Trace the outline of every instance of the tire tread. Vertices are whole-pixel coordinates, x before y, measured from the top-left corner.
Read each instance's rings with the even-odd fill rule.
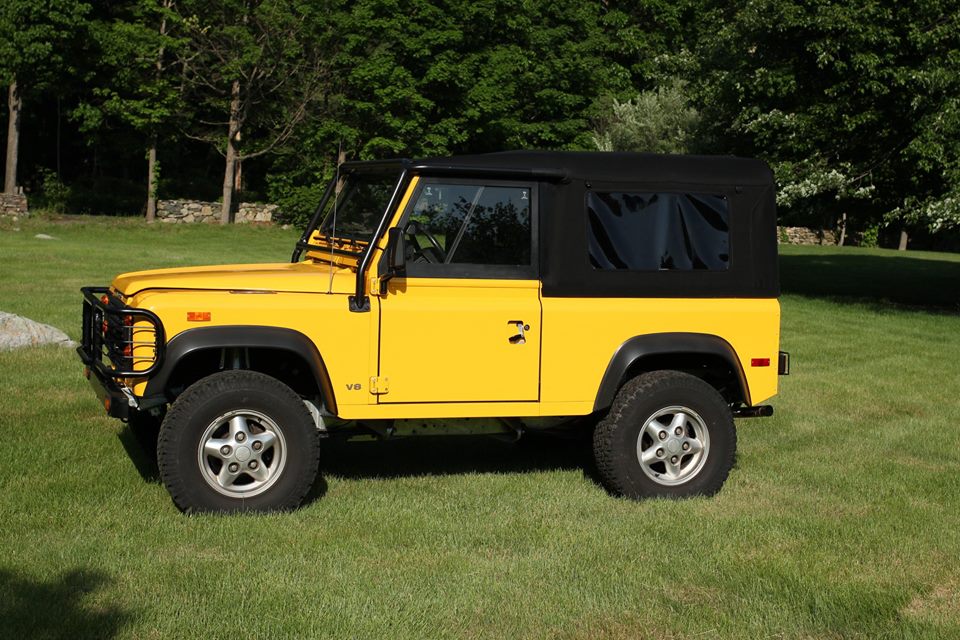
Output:
[[[312,418],[298,395],[285,384],[274,378],[258,372],[245,370],[223,371],[206,377],[192,385],[181,394],[173,404],[164,418],[157,443],[157,461],[162,480],[176,506],[183,512],[206,511],[233,511],[252,510],[243,500],[233,507],[208,509],[196,507],[190,497],[190,488],[179,470],[177,455],[179,440],[185,435],[179,425],[185,424],[201,405],[212,397],[242,388],[250,388],[275,394],[280,397],[285,397],[295,407],[299,407],[305,421],[313,422]],[[288,511],[298,507],[313,485],[315,473],[304,473],[299,476],[293,489],[266,510],[272,511]],[[316,470],[319,463],[319,436],[312,430],[313,437],[308,438],[307,458],[312,469]]]
[[[630,406],[640,401],[645,397],[661,390],[685,387],[698,393],[713,394],[712,400],[724,406],[722,419],[732,425],[733,417],[729,407],[715,389],[703,380],[679,371],[661,370],[641,374],[624,383],[616,395],[608,413],[597,425],[594,432],[594,455],[597,472],[602,485],[613,495],[640,498],[648,496],[638,494],[628,481],[624,472],[628,457],[635,454],[623,451],[616,441],[626,427],[624,414]],[[723,486],[734,463],[736,452],[736,430],[731,428],[732,445],[724,452],[719,469],[709,478],[709,482],[697,491],[696,495],[713,495]]]

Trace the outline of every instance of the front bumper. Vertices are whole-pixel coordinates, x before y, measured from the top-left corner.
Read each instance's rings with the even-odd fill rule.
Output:
[[[126,420],[130,417],[130,412],[137,409],[137,404],[134,398],[123,391],[121,387],[112,379],[104,376],[95,368],[89,367],[87,356],[79,346],[77,352],[85,363],[84,374],[104,408],[109,416]]]

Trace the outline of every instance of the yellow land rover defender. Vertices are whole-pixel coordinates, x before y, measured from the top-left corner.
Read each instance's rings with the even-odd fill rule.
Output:
[[[735,459],[735,417],[770,416],[779,374],[788,373],[789,357],[779,350],[779,294],[773,179],[761,161],[723,157],[525,151],[418,160],[343,163],[288,262],[155,270],[119,275],[109,288],[84,287],[82,358],[87,376],[108,413],[140,429],[156,425],[157,466],[176,506],[185,511],[275,510],[297,508],[316,479],[320,439],[467,433],[522,433],[575,419],[592,425],[597,473],[610,492],[632,498],[708,495],[720,490]]]

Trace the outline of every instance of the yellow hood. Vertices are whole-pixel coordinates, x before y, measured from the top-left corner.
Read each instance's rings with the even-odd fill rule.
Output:
[[[324,263],[301,262],[295,263],[223,265],[166,269],[132,272],[119,275],[113,280],[112,287],[127,297],[149,289],[230,290],[249,290],[282,292],[327,293],[331,285],[331,265]],[[334,293],[353,293],[355,286],[355,272],[349,268],[333,266],[332,286]]]

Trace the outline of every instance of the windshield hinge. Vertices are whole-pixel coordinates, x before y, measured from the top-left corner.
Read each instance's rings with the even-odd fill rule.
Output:
[[[383,277],[374,275],[369,278],[368,289],[373,296],[384,296],[386,293],[386,283],[391,278],[388,276],[383,276]]]
[[[370,377],[370,386],[369,384],[370,393],[376,395],[383,395],[388,393],[389,387],[389,379],[386,377],[378,376]]]

